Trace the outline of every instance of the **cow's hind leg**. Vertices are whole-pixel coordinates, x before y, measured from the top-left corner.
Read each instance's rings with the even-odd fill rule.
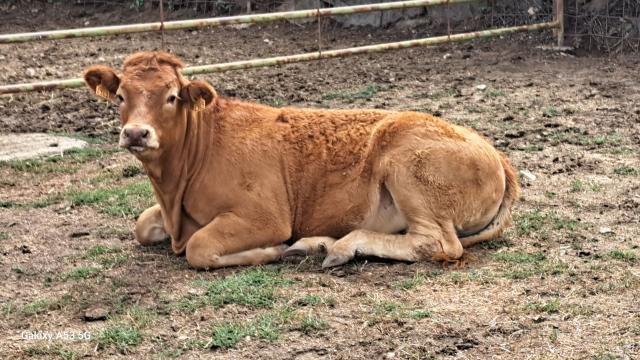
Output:
[[[136,222],[135,229],[135,237],[141,245],[148,246],[156,244],[169,238],[169,236],[165,230],[160,207],[157,204],[145,210],[140,216]]]
[[[455,260],[460,258],[463,252],[462,245],[454,249],[449,248],[446,244],[459,242],[452,225],[442,226],[435,224],[422,224],[411,229],[405,234],[386,234],[360,229],[352,232],[340,239],[329,249],[328,254],[322,264],[324,268],[341,265],[353,259],[356,255],[365,256],[374,256],[382,258],[405,261],[436,260]]]

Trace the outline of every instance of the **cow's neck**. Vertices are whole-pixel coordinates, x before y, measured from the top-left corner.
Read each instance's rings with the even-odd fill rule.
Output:
[[[189,111],[184,122],[176,128],[176,137],[174,143],[166,149],[160,157],[146,164],[145,168],[154,188],[157,200],[162,209],[166,229],[173,239],[173,246],[176,251],[183,248],[182,244],[186,235],[182,233],[182,203],[185,192],[200,164],[202,155],[207,153],[205,148],[211,145],[213,128],[203,121],[203,113],[197,113]]]

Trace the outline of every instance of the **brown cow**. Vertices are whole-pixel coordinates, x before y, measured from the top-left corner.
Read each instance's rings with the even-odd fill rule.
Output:
[[[158,204],[146,210],[137,221],[135,232],[138,242],[147,246],[171,236],[173,249],[177,254],[185,252],[188,263],[197,269],[272,262],[284,255],[327,253],[323,266],[328,267],[344,264],[358,254],[408,261],[461,259],[464,247],[498,236],[510,222],[511,209],[519,190],[515,174],[507,159],[477,133],[423,113],[373,110],[336,110],[277,108],[220,97],[207,82],[185,79],[181,74],[182,62],[173,55],[160,52],[141,52],[128,57],[120,74],[105,66],[92,66],[84,72],[85,81],[99,96],[119,102],[122,127],[119,142],[141,161],[152,183]],[[287,249],[285,241],[301,239]]]

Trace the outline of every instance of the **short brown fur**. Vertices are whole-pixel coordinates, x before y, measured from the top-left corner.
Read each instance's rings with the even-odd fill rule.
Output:
[[[347,262],[358,253],[408,261],[461,259],[464,247],[497,236],[509,223],[512,204],[518,197],[517,177],[507,159],[474,131],[453,125],[427,114],[376,110],[336,110],[277,108],[219,97],[208,83],[183,79],[179,70],[184,64],[173,55],[156,52],[132,54],[125,62],[120,76],[102,65],[85,70],[85,79],[93,91],[99,83],[125,100],[120,109],[123,131],[120,141],[142,161],[153,185],[158,204],[144,212],[136,226],[137,239],[143,244],[155,243],[169,234],[175,253],[185,252],[190,266],[204,268],[263,263],[276,260],[282,255],[309,254],[324,251],[328,253],[322,266],[335,266]],[[192,111],[192,104],[202,99],[207,103],[204,112]],[[138,134],[145,129],[143,142],[132,142],[132,134]],[[287,250],[285,241],[301,239]]]

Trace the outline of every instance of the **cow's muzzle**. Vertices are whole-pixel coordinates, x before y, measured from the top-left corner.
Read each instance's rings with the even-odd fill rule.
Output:
[[[121,130],[119,146],[125,148],[134,153],[140,153],[146,150],[159,148],[158,139],[155,130],[151,126],[145,125],[127,125]]]

